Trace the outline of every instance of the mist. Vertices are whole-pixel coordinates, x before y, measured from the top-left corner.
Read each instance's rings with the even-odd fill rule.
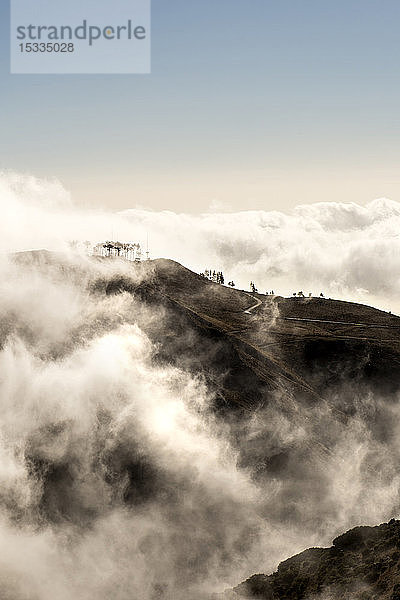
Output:
[[[107,216],[78,212],[58,184],[21,180],[14,176],[3,185],[3,254],[0,267],[0,589],[4,600],[102,600],[207,599],[257,572],[272,572],[281,560],[312,545],[329,545],[334,536],[358,524],[375,524],[399,515],[400,412],[396,395],[389,396],[347,380],[318,402],[306,402],[289,389],[268,394],[260,388],[261,402],[251,413],[220,417],[214,406],[223,377],[214,363],[218,340],[202,345],[195,329],[184,332],[186,355],[169,362],[159,354],[169,323],[168,307],[152,306],[137,294],[119,288],[108,294],[106,285],[121,276],[134,287],[152,280],[152,272],[135,269],[123,260],[101,261],[70,251],[68,237],[87,239],[90,232],[100,236],[105,230]],[[223,223],[230,219],[238,229],[238,215],[195,217],[138,213],[118,216],[118,224],[133,236],[157,221],[165,226],[167,218],[186,224],[219,223],[220,237],[227,236]],[[383,211],[381,203],[373,208],[344,211],[344,224],[333,216],[326,227],[343,233],[349,222],[363,228],[393,227],[395,205],[388,203],[388,216],[375,217]],[[358,254],[356,274],[347,273],[347,290],[361,283],[363,261]],[[229,268],[229,247],[211,239],[211,255],[224,257]],[[201,370],[196,359],[201,349],[208,357],[214,378]],[[23,253],[15,255],[12,251],[44,246],[58,252]],[[322,219],[316,206],[317,217],[304,208],[293,219]],[[177,226],[176,245],[169,246],[177,255],[184,232]],[[186,261],[205,242],[195,237]],[[333,253],[314,265],[319,278],[323,260],[335,261]],[[284,215],[269,215],[284,228]],[[254,213],[239,217],[253,223]],[[293,269],[292,258],[281,269]],[[265,242],[263,253],[255,261],[266,260]]]

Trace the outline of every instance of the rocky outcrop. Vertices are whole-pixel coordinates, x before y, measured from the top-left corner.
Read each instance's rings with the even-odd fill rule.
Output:
[[[377,527],[357,527],[336,538],[331,548],[311,548],[281,563],[276,572],[268,576],[261,574],[254,575],[234,589],[226,598],[237,598],[272,600],[299,600],[303,599],[320,600],[400,600],[400,521],[392,520]]]

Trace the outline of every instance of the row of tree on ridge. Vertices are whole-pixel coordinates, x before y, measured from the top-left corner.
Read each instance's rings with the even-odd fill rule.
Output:
[[[200,273],[201,276],[215,283],[224,284],[225,279],[222,271],[218,271],[210,269],[205,269],[204,272]],[[250,292],[254,294],[259,292],[254,281],[250,281]],[[293,297],[305,298],[306,297],[303,291],[293,292]],[[265,295],[270,295],[274,296],[275,294],[273,290],[269,291],[266,291]],[[235,287],[235,284],[232,280],[227,283],[228,286]],[[319,296],[321,298],[325,297],[322,291]],[[312,297],[311,291],[308,295],[308,297]]]

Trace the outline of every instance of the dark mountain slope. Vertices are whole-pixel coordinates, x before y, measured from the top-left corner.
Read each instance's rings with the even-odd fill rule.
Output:
[[[287,298],[255,295],[216,284],[204,279],[171,260],[157,260],[143,266],[152,271],[152,280],[159,296],[171,300],[201,325],[211,327],[227,335],[237,350],[243,362],[268,384],[295,386],[298,393],[317,398],[325,394],[327,387],[343,384],[344,379],[394,393],[398,390],[400,382],[400,318],[374,308],[343,301],[314,298]],[[259,301],[260,305],[249,314],[244,311]]]

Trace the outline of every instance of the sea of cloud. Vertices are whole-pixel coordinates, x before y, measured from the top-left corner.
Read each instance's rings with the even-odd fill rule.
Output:
[[[325,202],[299,206],[289,213],[274,211],[244,211],[233,213],[178,214],[170,211],[154,211],[135,208],[116,213],[94,210],[84,210],[74,205],[68,193],[59,182],[42,180],[6,171],[0,178],[1,237],[0,249],[4,251],[34,248],[63,249],[70,240],[98,242],[112,237],[125,241],[140,241],[144,247],[148,237],[152,256],[171,258],[198,272],[208,267],[224,270],[226,280],[234,280],[238,286],[247,289],[250,281],[255,281],[259,291],[272,290],[286,296],[301,290],[306,293],[362,302],[396,312],[400,312],[400,264],[397,259],[400,249],[400,203],[386,199],[377,199],[363,206],[349,202]]]
[[[148,231],[159,255],[170,256],[194,267],[212,261],[239,278],[268,276],[313,281],[322,278],[350,294],[362,285],[377,293],[374,270],[378,271],[386,300],[394,302],[397,283],[395,255],[399,205],[381,200],[364,208],[350,205],[300,207],[292,214],[249,212],[233,214],[183,215],[134,210],[114,216],[78,210],[58,182],[46,182],[6,173],[1,180],[2,254],[0,268],[0,596],[6,600],[132,600],[198,600],[236,584],[253,573],[272,571],[280,560],[311,545],[329,543],[334,536],[357,524],[375,524],[399,514],[400,409],[394,398],[386,398],[349,385],[317,404],[299,403],[294,395],[277,394],[247,418],[220,421],[212,410],[215,390],[209,389],[201,372],[190,370],[190,352],[181,367],[156,361],[157,344],[149,338],[164,337],[162,311],[155,314],[127,291],[113,296],[102,294],[93,282],[111,279],[117,274],[139,281],[141,276],[122,260],[102,264],[71,252],[67,241],[106,238],[112,220],[121,238],[136,240]],[[10,260],[8,252],[43,247],[60,253],[27,255]],[[383,270],[392,268],[393,289],[384,286]],[[199,348],[192,333],[193,358]]]

